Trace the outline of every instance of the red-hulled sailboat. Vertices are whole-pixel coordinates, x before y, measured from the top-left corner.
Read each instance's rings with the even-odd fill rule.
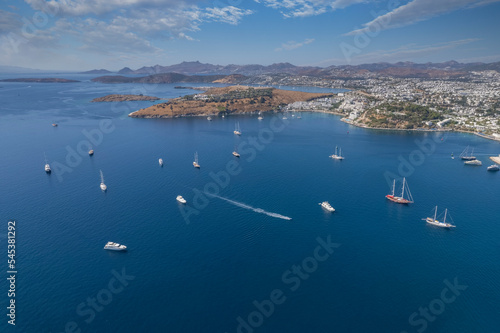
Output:
[[[386,198],[393,202],[399,203],[402,204],[407,204],[412,203],[414,202],[411,193],[409,189],[408,184],[405,179],[404,177],[403,180],[401,196],[395,196],[395,179],[393,183],[392,194],[390,194],[386,195]],[[406,198],[405,195],[405,191],[406,193]]]

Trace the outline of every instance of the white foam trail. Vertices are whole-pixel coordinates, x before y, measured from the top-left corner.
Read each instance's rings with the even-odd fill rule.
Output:
[[[276,213],[268,212],[260,208],[255,208],[246,204],[239,202],[226,198],[216,195],[211,194],[204,192],[209,196],[216,197],[220,199],[228,202],[236,206],[250,210],[251,210],[257,213],[261,213],[275,218],[278,218],[286,220],[290,220],[293,218]]]

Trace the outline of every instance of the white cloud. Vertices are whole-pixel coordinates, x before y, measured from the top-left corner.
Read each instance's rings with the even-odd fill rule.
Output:
[[[268,7],[280,10],[283,16],[287,18],[298,17],[304,17],[318,15],[331,11],[344,8],[356,4],[369,2],[374,0],[254,0],[255,2],[263,4]]]
[[[424,20],[449,12],[460,9],[465,9],[484,5],[500,1],[500,0],[418,0],[414,0],[393,10],[383,15],[378,16],[373,20],[367,23],[363,24],[363,28],[349,32],[347,35],[353,35],[370,31],[377,31],[409,25]]]
[[[315,40],[313,39],[307,39],[302,42],[300,42],[290,41],[282,44],[281,47],[275,49],[275,51],[281,51],[285,50],[288,51],[296,49],[311,43]]]
[[[5,33],[7,33],[19,28],[22,24],[18,15],[7,11],[1,10],[0,11],[0,34]]]
[[[222,7],[206,8],[202,15],[203,19],[208,20],[213,20],[213,21],[226,23],[234,25],[238,24],[241,20],[243,16],[249,15],[253,13],[253,10],[248,10],[242,9],[232,6],[228,6],[226,7]]]

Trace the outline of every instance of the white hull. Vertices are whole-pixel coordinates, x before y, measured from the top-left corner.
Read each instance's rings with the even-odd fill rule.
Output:
[[[343,160],[344,158],[344,157],[333,154],[334,155],[328,156],[331,158],[337,160]]]
[[[455,227],[455,226],[448,223],[444,223],[437,220],[435,220],[431,218],[427,218],[426,221],[427,223],[438,227],[449,228]]]
[[[233,154],[233,156],[238,157],[240,157],[240,154],[235,151],[231,154]]]
[[[176,200],[181,203],[184,204],[186,204],[187,201],[181,196],[180,195],[176,197]]]
[[[477,166],[481,166],[482,164],[482,162],[478,160],[472,160],[464,162],[464,164],[469,165]]]
[[[107,186],[103,183],[101,183],[100,186],[100,188],[102,191],[106,191],[107,190]]]
[[[116,243],[112,242],[108,242],[105,246],[104,248],[105,250],[118,251],[126,251],[127,249],[128,248],[124,245],[123,245]]]
[[[335,212],[335,209],[326,201],[318,204],[322,206],[321,207],[330,212]]]
[[[160,157],[159,161],[159,165],[162,166],[163,166],[163,161]]]
[[[48,164],[46,164],[45,167],[45,172],[50,173],[51,171],[50,165]]]

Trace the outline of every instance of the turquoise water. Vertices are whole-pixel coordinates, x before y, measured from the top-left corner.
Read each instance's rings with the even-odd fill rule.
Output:
[[[74,84],[1,83],[0,129],[3,152],[0,167],[0,209],[3,277],[7,270],[6,235],[8,219],[16,219],[16,328],[9,326],[5,314],[0,324],[1,332],[138,332],[483,332],[497,332],[500,315],[499,174],[485,172],[489,155],[500,154],[500,144],[471,135],[380,131],[351,127],[334,115],[303,113],[301,120],[289,115],[287,121],[266,113],[262,122],[255,116],[230,116],[209,122],[204,118],[162,119],[131,119],[126,114],[153,103],[89,103],[93,98],[112,93],[143,93],[167,99],[194,91],[173,89],[173,85],[103,85],[88,81],[92,76],[60,75],[85,81]],[[406,176],[416,203],[404,207],[387,201],[384,196],[390,192],[391,176]],[[430,215],[435,205],[449,210],[457,228],[447,231],[427,225],[420,219]],[[451,160],[467,145],[474,146],[483,167],[464,166],[460,159]],[[128,253],[105,252],[102,248],[108,240],[128,245]],[[449,303],[440,302],[442,291],[455,280],[468,288],[455,294],[444,291]],[[8,303],[6,279],[0,279],[0,307],[5,309]],[[87,136],[83,133],[93,133],[95,156],[85,156]],[[327,158],[339,144],[346,158],[339,162]],[[333,214],[327,213],[317,204],[327,199],[337,211]],[[417,312],[431,304],[435,309],[429,320]],[[105,194],[99,188],[99,170],[103,171],[108,190]],[[330,253],[319,245],[318,238],[335,243]],[[54,171],[50,176],[44,173],[44,151]],[[199,153],[200,171],[191,167],[195,151]],[[183,208],[174,198],[181,193],[189,203]],[[233,131],[237,120],[244,135],[235,138]],[[115,277],[124,271],[129,278],[122,283]],[[230,154],[239,145],[240,160]],[[205,189],[223,198],[202,195]],[[162,169],[157,163],[160,157],[166,162]],[[96,298],[95,308],[86,303]],[[219,174],[219,186],[212,178]],[[302,265],[300,273],[293,265]]]

